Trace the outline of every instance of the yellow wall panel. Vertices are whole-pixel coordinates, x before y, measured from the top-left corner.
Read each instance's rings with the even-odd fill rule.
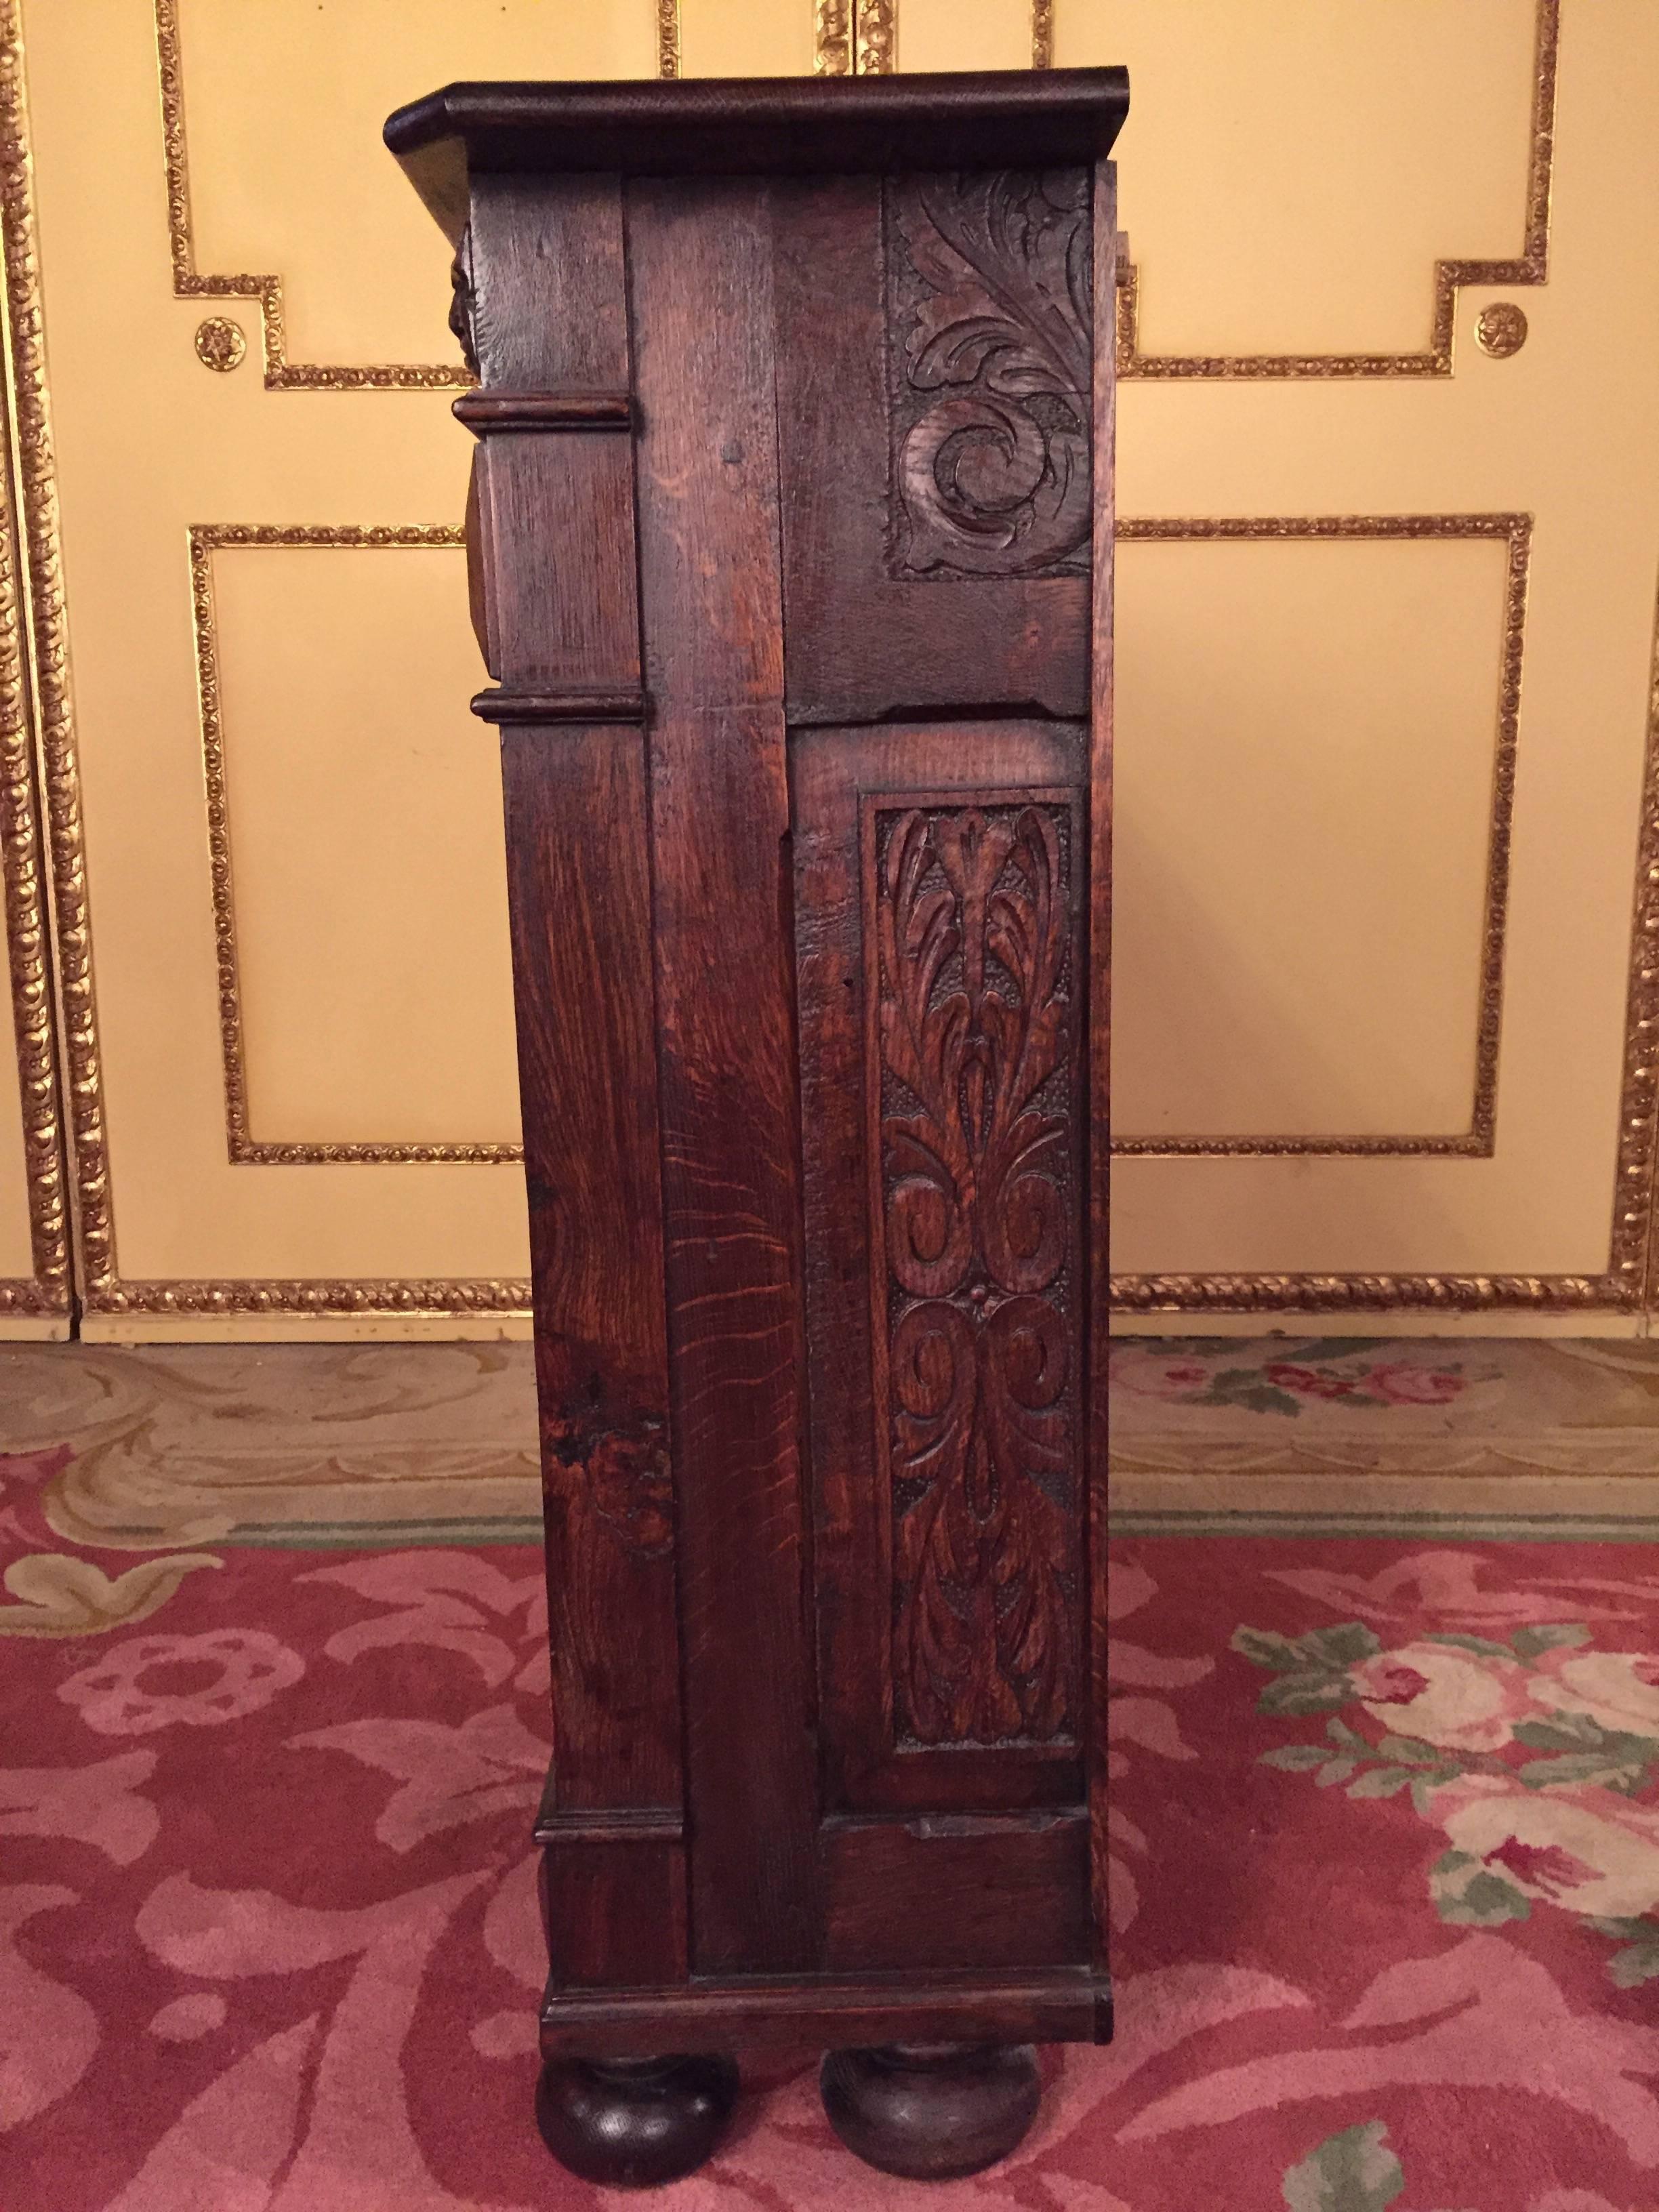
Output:
[[[1132,118],[1121,145],[1120,217],[1140,276],[1142,349],[1191,353],[1398,350],[1424,346],[1428,334],[1435,260],[1513,256],[1522,250],[1536,19],[1531,0],[1388,0],[1388,5],[1332,6],[1328,0],[1054,0],[1055,59],[1061,66],[1124,62],[1131,70]]]
[[[1030,68],[1032,55],[1031,13],[1029,0],[903,0],[899,13],[898,68],[905,71],[958,70],[971,68],[1013,70]]]
[[[234,918],[251,1136],[259,1142],[480,1144],[516,1141],[518,1113],[497,744],[465,702],[486,680],[469,625],[464,553],[456,548],[231,547],[211,553]]]
[[[196,264],[204,272],[281,272],[290,354],[300,361],[372,362],[453,358],[453,346],[432,313],[447,254],[439,234],[380,140],[380,124],[394,108],[456,79],[652,76],[657,69],[655,0],[620,0],[576,6],[562,0],[447,0],[444,5],[410,6],[406,0],[176,0]]]
[[[805,75],[812,70],[814,55],[812,0],[679,0],[682,70],[687,76]]]
[[[1645,363],[1659,350],[1659,151],[1633,83],[1659,84],[1659,15],[1616,6],[1571,15],[1563,47],[1549,284],[1510,295],[1524,301],[1531,331],[1513,360],[1489,360],[1471,341],[1482,295],[1460,302],[1455,374],[1443,380],[1126,381],[1120,396],[1120,502],[1125,515],[1528,512],[1535,518],[1526,623],[1493,1158],[1124,1158],[1115,1170],[1114,1265],[1127,1277],[1249,1277],[1273,1297],[1279,1279],[1313,1274],[1563,1277],[1606,1283],[1621,1216],[1639,1225],[1650,1200],[1645,1134],[1621,1129],[1632,889],[1646,748],[1659,532],[1659,410]],[[1434,887],[1420,848],[1382,796],[1375,853],[1402,918]],[[1398,683],[1409,697],[1468,661],[1469,645],[1432,626],[1401,651]],[[1235,1006],[1212,1012],[1177,997],[1166,1018],[1189,1036],[1226,1036]],[[1146,549],[1126,547],[1120,638],[1133,700],[1135,562]],[[1156,732],[1126,725],[1128,789]],[[1319,967],[1321,923],[1304,907],[1304,960]],[[1445,957],[1468,969],[1468,927],[1444,939]],[[1630,1137],[1636,1185],[1620,1180],[1620,1133]],[[1202,1298],[1201,1283],[1174,1284],[1173,1297]],[[1357,996],[1373,988],[1367,963],[1352,976]],[[1214,747],[1224,753],[1231,723],[1217,722]]]
[[[1115,1127],[1121,1138],[1450,1134],[1468,1130],[1473,1111],[1508,562],[1506,540],[1128,542],[1120,550],[1115,837]],[[1400,897],[1401,855],[1410,854],[1413,896]]]

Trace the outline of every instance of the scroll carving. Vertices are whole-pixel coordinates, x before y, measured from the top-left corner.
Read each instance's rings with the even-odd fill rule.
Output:
[[[875,936],[878,975],[871,1053],[878,1144],[873,1153],[884,1246],[885,1441],[892,1488],[894,1723],[901,1742],[991,1744],[1064,1735],[1071,1726],[1073,1692],[1078,1416],[1076,1006],[1069,803],[922,804],[874,816]]]
[[[1090,536],[1092,356],[1092,234],[1088,171],[917,176],[889,184],[885,246],[894,516],[890,558],[895,574],[1036,575],[1086,573]]]

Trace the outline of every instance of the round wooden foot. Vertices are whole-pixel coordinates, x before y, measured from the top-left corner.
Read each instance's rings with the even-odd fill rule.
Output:
[[[823,2063],[821,2089],[826,2113],[842,2141],[866,2163],[890,2173],[916,2179],[948,2179],[974,2173],[1008,2154],[1024,2136],[1039,2107],[1040,2087],[1035,2050],[1029,2045],[896,2045],[831,2051]]]
[[[544,2140],[562,2165],[585,2179],[611,2187],[649,2187],[675,2180],[695,2171],[713,2154],[726,2126],[738,2091],[738,2069],[730,2059],[716,2055],[623,2060],[561,2060],[545,2066],[537,2089],[537,2118]]]

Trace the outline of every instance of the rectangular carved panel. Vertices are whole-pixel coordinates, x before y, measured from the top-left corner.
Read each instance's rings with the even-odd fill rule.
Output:
[[[889,571],[894,576],[1031,577],[1088,574],[1090,558],[1093,254],[1089,171],[915,175],[889,180],[884,189],[884,261],[892,489]]]
[[[866,798],[864,822],[869,1169],[878,1264],[872,1281],[878,1419],[891,1498],[893,1726],[899,1744],[994,1743],[1065,1737],[1072,1731],[1079,1551],[1076,1473],[1079,1382],[1077,1079],[1079,1020],[1074,805],[1066,792]]]
[[[799,1004],[820,1713],[828,1809],[1078,1804],[1085,1715],[1080,1692],[1086,1312],[1082,1272],[1087,815],[1082,786],[1086,732],[1076,725],[1010,721],[793,732],[791,760]]]
[[[784,182],[773,188],[785,592],[787,703],[792,727],[990,709],[1079,718],[1089,713],[1088,393],[1093,346],[1069,318],[1091,281],[1087,218],[1043,199],[1055,178],[967,179],[933,175],[910,181],[862,176]],[[990,184],[1035,192],[1045,213],[994,210],[982,197]]]

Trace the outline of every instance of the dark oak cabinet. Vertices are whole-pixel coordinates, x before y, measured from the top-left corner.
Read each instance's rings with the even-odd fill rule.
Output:
[[[826,2047],[825,2100],[848,2142],[894,2171],[963,2172],[1008,2148],[1035,2108],[1027,2043],[1107,2035],[1102,1717],[1109,982],[1113,173],[1106,158],[1127,103],[1121,70],[999,76],[453,87],[393,117],[386,137],[456,246],[454,323],[481,379],[454,410],[477,438],[468,530],[474,617],[493,684],[473,705],[501,730],[533,1271],[555,1688],[555,1759],[539,1821],[550,1957],[541,2112],[550,2142],[577,2169],[611,2181],[664,2179],[705,2154],[730,2102],[734,2050]]]

